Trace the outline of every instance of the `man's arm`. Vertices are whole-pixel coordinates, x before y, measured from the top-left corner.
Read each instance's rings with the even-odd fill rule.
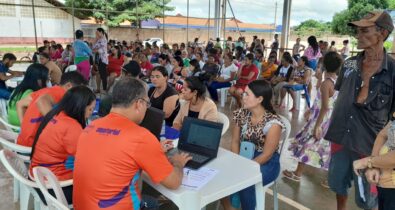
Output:
[[[32,97],[30,95],[20,100],[16,103],[16,109],[18,117],[20,122],[22,122],[24,114],[25,114],[27,108],[31,102],[32,101]]]
[[[2,72],[0,74],[0,80],[5,81],[6,81],[16,76],[14,76],[14,75],[10,73],[10,75],[6,75],[6,73]]]
[[[52,97],[48,94],[44,94],[37,99],[36,104],[40,113],[44,116],[54,107],[52,106],[56,104],[55,103]]]
[[[175,190],[176,189],[181,185],[183,176],[183,169],[185,165],[188,161],[192,159],[193,158],[186,153],[182,153],[180,154],[175,154],[171,159],[172,164],[173,162],[173,171],[160,183],[164,186],[169,189]]]

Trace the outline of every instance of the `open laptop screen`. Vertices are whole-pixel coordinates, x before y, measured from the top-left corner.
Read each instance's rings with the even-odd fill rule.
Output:
[[[206,155],[212,157],[216,157],[221,137],[222,132],[223,124],[189,117],[185,117],[182,128],[181,127],[180,137],[178,145],[179,149],[189,152],[193,152]]]
[[[221,131],[217,128],[210,127],[205,125],[192,123],[190,126],[187,139],[187,143],[193,145],[203,147],[209,149],[216,150],[218,146],[218,141],[221,137]]]

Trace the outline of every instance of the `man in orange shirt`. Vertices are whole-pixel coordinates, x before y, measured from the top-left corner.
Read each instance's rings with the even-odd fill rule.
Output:
[[[94,210],[98,209],[125,210],[139,210],[141,206],[141,197],[138,182],[142,169],[148,174],[153,182],[161,184],[170,189],[175,189],[180,186],[183,175],[183,166],[192,158],[184,153],[172,156],[172,165],[164,154],[171,146],[170,141],[159,142],[147,129],[139,126],[145,115],[146,110],[150,105],[146,87],[142,81],[131,78],[123,78],[114,86],[111,112],[107,116],[96,120],[86,127],[79,138],[75,160],[74,169],[73,205],[75,210]]]
[[[33,93],[18,102],[16,106],[19,119],[21,123],[21,131],[19,135],[17,140],[17,144],[30,147],[32,146],[35,135],[43,117],[51,110],[53,106],[57,104],[62,98],[66,91],[75,86],[82,85],[86,85],[87,82],[80,73],[76,72],[69,72],[62,75],[61,79],[60,86],[56,86],[48,88],[44,88]]]

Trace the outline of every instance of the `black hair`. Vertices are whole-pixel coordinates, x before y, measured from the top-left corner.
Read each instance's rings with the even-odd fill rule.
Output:
[[[290,52],[285,52],[284,51],[283,56],[285,55],[288,56],[288,55],[291,56]]]
[[[97,31],[98,31],[103,34],[106,38],[107,39],[108,39],[108,35],[107,34],[103,28],[99,27],[98,29],[97,27]]]
[[[119,60],[122,54],[120,47],[117,45],[113,47],[115,48],[113,49],[116,49],[117,53],[115,55]],[[112,55],[113,56],[114,56],[113,52]]]
[[[37,91],[38,90],[46,87],[46,83],[48,79],[48,75],[49,71],[47,67],[41,64],[31,64],[27,69],[25,73],[25,75],[22,81],[15,89],[12,94],[9,101],[10,106],[12,101],[13,103],[13,99],[22,97],[23,93],[27,90]],[[41,87],[38,83],[38,81],[41,81]],[[14,101],[15,104],[18,101]]]
[[[161,66],[157,66],[153,68],[151,72],[156,71],[160,72],[162,75],[162,76],[166,77],[170,76],[168,74],[168,72],[165,67]]]
[[[174,55],[177,56],[181,56],[182,53],[181,50],[176,50],[178,51],[175,51]]]
[[[282,59],[283,59],[290,64],[294,63],[293,62],[293,60],[291,56],[292,55],[285,54],[284,53]]]
[[[169,63],[169,59],[168,55],[164,54],[160,54],[158,58],[162,58],[160,59],[167,61],[165,62]]]
[[[198,72],[200,72],[201,71],[199,61],[196,59],[191,59],[193,60],[189,61],[189,64],[194,67],[194,69],[192,73],[194,75]]]
[[[272,105],[271,99],[272,99],[273,94],[273,90],[269,82],[265,80],[256,80],[248,84],[248,88],[252,91],[256,98],[257,97],[263,97],[261,104],[264,109],[273,114],[277,114],[276,113]]]
[[[343,63],[343,59],[338,53],[334,52],[327,52],[323,59],[323,64],[325,71],[326,71],[330,73],[337,73],[342,65]]]
[[[47,53],[43,52],[39,54],[41,58],[42,57],[46,58],[50,60],[51,60],[50,55]]]
[[[188,87],[191,91],[192,92],[196,90],[197,94],[197,98],[199,98],[204,99],[207,90],[206,86],[203,81],[204,81],[205,77],[204,79],[203,75],[198,77],[193,76],[189,77],[186,78],[185,81],[187,83]]]
[[[43,43],[45,44],[50,42],[48,40],[44,40]]]
[[[300,56],[300,61],[301,59],[304,63],[306,67],[307,65],[309,68],[309,65],[308,58],[306,56],[302,56],[301,58]]]
[[[62,74],[61,78],[60,85],[64,85],[69,82],[71,83],[73,87],[76,86],[83,85],[87,85],[88,83],[80,73],[76,71],[70,71],[72,72],[67,72]]]
[[[63,46],[60,44],[56,44],[57,48],[59,49],[63,49]]]
[[[254,59],[254,55],[252,53],[248,53],[245,57],[249,59],[251,61],[255,60]]]
[[[309,45],[313,48],[313,55],[315,56],[319,51],[319,44],[318,46],[317,40],[315,36],[310,36],[309,38],[308,36],[308,41]]]
[[[331,46],[334,46],[335,45],[335,41],[331,41]]]
[[[147,95],[146,85],[140,80],[138,79],[130,78],[126,77],[119,80],[114,86],[113,90],[112,103],[112,107],[119,107],[126,108],[130,106],[131,104],[137,100],[142,98]],[[129,90],[127,91],[124,90]]]
[[[67,44],[66,47],[67,50],[71,50],[72,46],[69,44]]]
[[[59,113],[64,112],[67,116],[76,120],[80,124],[82,128],[85,128],[87,123],[85,118],[86,112],[86,107],[90,105],[96,98],[95,94],[89,88],[85,86],[77,86],[68,90],[60,102],[49,112],[44,116],[42,121],[40,124],[36,133],[32,147],[32,151],[30,156],[31,160],[34,154],[35,147],[40,136],[42,132],[48,124],[48,123],[52,121],[54,117],[58,115]]]
[[[40,53],[44,52],[47,48],[46,46],[42,46],[38,48],[38,53]]]
[[[17,59],[15,55],[11,53],[7,53],[3,55],[3,61],[5,61],[7,59],[11,61],[16,61],[16,59]]]
[[[174,58],[177,62],[179,66],[179,67],[183,67],[184,65],[183,66],[183,61],[181,57],[179,56],[174,56]]]
[[[80,39],[83,38],[84,35],[82,30],[76,30],[75,34],[76,38],[76,39]]]
[[[345,40],[344,39],[343,44],[348,44],[349,42],[349,40]]]

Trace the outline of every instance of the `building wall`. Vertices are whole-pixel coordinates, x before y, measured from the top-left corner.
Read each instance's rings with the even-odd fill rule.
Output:
[[[0,8],[0,32],[0,44],[35,44],[35,38],[32,7],[16,6],[4,6],[3,4]],[[45,39],[53,40],[64,43],[69,42],[73,40],[73,19],[71,15],[62,10],[54,8],[35,8],[37,37],[40,43]],[[30,5],[32,1],[28,0],[1,0],[1,2],[8,3],[25,4]],[[35,5],[38,5],[53,6],[43,0],[35,0]],[[75,29],[80,28],[80,21],[78,18],[74,18]]]

